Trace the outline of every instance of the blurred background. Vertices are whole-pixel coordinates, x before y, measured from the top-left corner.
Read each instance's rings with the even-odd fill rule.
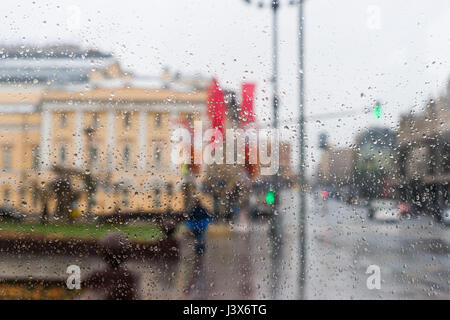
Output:
[[[239,0],[216,1],[192,0],[125,4],[102,1],[4,1],[0,42],[0,198],[0,298],[29,299],[139,299],[448,299],[449,260],[450,104],[450,45],[449,38],[450,4],[446,1],[353,1],[307,0],[303,1]],[[198,146],[195,121],[202,121],[201,135],[214,128],[214,135],[204,138],[203,147],[214,141],[214,154],[228,151],[226,129],[240,129],[233,148],[236,163],[198,163],[208,152]],[[279,141],[259,136],[257,145],[245,130],[271,129],[279,131]],[[67,266],[79,266],[81,281],[79,289],[69,285]],[[194,142],[180,144],[173,134],[181,129]],[[173,159],[174,146],[182,146],[174,151],[186,156],[188,163],[180,164]],[[266,175],[260,170],[278,162],[277,174]],[[261,143],[267,145],[270,164],[263,161]],[[111,263],[110,251],[119,250],[121,258]],[[371,278],[370,265],[378,268]]]

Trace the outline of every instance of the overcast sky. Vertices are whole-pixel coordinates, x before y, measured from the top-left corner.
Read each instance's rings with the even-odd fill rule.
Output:
[[[396,127],[400,114],[412,108],[420,110],[426,100],[443,91],[450,73],[450,0],[305,0],[305,70],[307,115],[353,111],[355,116],[321,121],[311,119],[308,123],[308,143],[309,160],[318,160],[317,136],[320,131],[328,131],[332,143],[342,146],[351,143],[355,132],[373,125]],[[159,75],[164,65],[183,73],[198,73],[216,76],[223,86],[239,90],[242,81],[256,82],[257,87],[257,112],[261,122],[267,121],[271,113],[271,48],[272,26],[271,9],[260,9],[241,0],[96,1],[32,1],[2,0],[0,42],[9,44],[71,42],[112,52],[121,60],[124,68],[143,75]],[[282,1],[282,7],[279,12],[281,121],[296,121],[298,113],[298,8]],[[373,114],[361,112],[367,107],[372,108],[375,99],[382,101],[387,111],[382,119],[374,119]]]

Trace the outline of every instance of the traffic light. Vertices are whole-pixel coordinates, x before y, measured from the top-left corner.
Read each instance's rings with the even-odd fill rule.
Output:
[[[269,190],[266,195],[266,200],[267,204],[272,205],[274,203],[275,199],[275,191],[271,190]]]
[[[374,109],[374,115],[376,119],[377,119],[381,118],[382,114],[382,107],[380,102],[377,102]]]

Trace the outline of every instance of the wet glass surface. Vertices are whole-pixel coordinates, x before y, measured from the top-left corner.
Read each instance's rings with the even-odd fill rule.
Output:
[[[424,1],[303,0],[163,1],[128,4],[103,1],[60,1],[48,3],[33,1],[3,1],[2,30],[0,37],[0,299],[429,299],[449,299],[450,89],[449,32],[450,5],[446,0]]]

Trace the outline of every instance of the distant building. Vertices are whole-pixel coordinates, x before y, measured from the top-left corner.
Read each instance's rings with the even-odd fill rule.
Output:
[[[387,128],[380,128],[376,127],[367,129],[356,136],[354,146],[347,148],[343,148],[337,149],[328,144],[323,150],[320,162],[317,168],[317,181],[319,185],[332,187],[330,188],[344,196],[348,195],[351,197],[358,195],[365,197],[389,197],[394,196],[392,188],[392,181],[396,176],[396,139],[395,132]]]
[[[83,85],[91,81],[97,81],[101,79],[108,79],[124,77],[129,77],[130,75],[122,71],[117,60],[111,54],[101,52],[94,50],[84,50],[77,46],[71,45],[61,45],[57,46],[35,47],[19,46],[21,47],[4,47],[0,49],[0,87],[6,86],[10,90],[14,87],[20,90],[70,86],[72,89],[76,86]]]
[[[38,48],[2,48],[0,59],[0,183],[1,205],[7,205],[32,213],[41,211],[43,206],[42,189],[56,178],[58,172],[65,172],[73,179],[74,187],[83,192],[75,204],[82,213],[109,213],[115,211],[157,211],[180,210],[182,205],[182,169],[170,160],[170,144],[171,130],[183,122],[191,123],[196,120],[207,121],[206,110],[207,92],[187,83],[172,86],[167,84],[167,80],[133,78],[129,73],[122,71],[118,62],[112,55],[94,51],[85,51],[73,46]],[[95,189],[88,193],[87,187],[78,177],[87,172],[97,179]],[[203,178],[206,168],[202,166],[199,179]],[[50,203],[50,210],[54,210],[55,203]]]
[[[288,183],[290,184],[294,184],[298,182],[295,174],[292,169],[292,149],[290,143],[285,141],[286,142],[280,142],[279,151],[279,160],[280,162],[279,175],[284,184]]]
[[[360,190],[362,195],[370,198],[387,197],[394,197],[394,191],[392,187],[398,177],[396,161],[397,155],[397,148],[396,133],[390,129],[381,127],[369,128],[357,135],[355,143],[355,184]]]
[[[353,175],[355,166],[354,161],[354,152],[353,148],[337,149],[329,147],[323,150],[320,162],[317,171],[317,180],[320,185],[324,185],[332,186],[336,190],[342,189],[345,186],[350,185],[353,181]]]
[[[426,209],[431,209],[449,205],[450,181],[450,81],[447,94],[436,100],[431,100],[426,106],[424,111],[419,114],[408,114],[401,119],[398,131],[399,151],[399,163],[400,179],[397,184],[401,197]]]

